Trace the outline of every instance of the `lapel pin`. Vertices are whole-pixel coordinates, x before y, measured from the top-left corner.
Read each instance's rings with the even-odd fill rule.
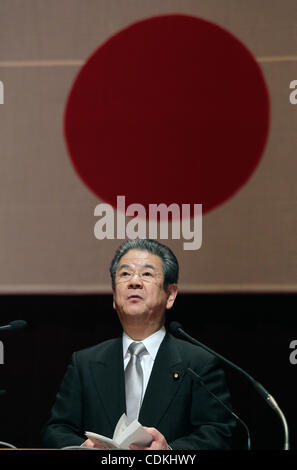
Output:
[[[177,372],[176,371],[173,375],[174,380],[178,380],[179,378],[179,373]]]

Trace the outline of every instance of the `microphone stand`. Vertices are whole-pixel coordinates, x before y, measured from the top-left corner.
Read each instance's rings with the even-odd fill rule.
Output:
[[[27,327],[27,322],[24,320],[15,320],[11,322],[8,325],[0,326],[0,330],[3,331],[8,330],[13,331],[25,328]],[[4,441],[0,441],[0,446],[4,447],[5,448],[17,449],[17,447],[9,443]],[[0,396],[2,396],[6,394],[6,390],[2,389],[0,391]]]
[[[192,343],[201,347],[213,355],[217,357],[223,362],[235,369],[247,378],[251,382],[255,389],[259,394],[279,416],[281,420],[283,426],[284,434],[284,450],[289,450],[289,431],[287,421],[284,414],[273,397],[264,387],[245,371],[241,368],[221,355],[197,340],[192,337],[185,332],[177,322],[172,322],[172,331],[180,333],[184,337],[188,339]]]
[[[251,450],[251,442],[249,429],[245,422],[234,413],[221,399],[210,390],[208,388],[198,373],[196,373],[193,369],[189,368],[188,367],[187,371],[192,377],[195,381],[198,381],[209,394],[227,410],[244,428],[247,434],[247,450]]]
[[[17,449],[18,448],[13,445],[3,441],[0,441],[0,446],[4,447],[5,448]]]

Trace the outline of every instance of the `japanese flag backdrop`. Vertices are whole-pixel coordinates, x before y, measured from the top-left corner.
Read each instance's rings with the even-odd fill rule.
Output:
[[[203,240],[198,251],[184,251],[183,240],[164,240],[175,252],[181,264],[180,288],[182,292],[267,291],[297,291],[297,171],[296,106],[290,102],[290,83],[296,78],[296,1],[218,0],[152,0],[132,1],[28,0],[24,2],[0,0],[0,79],[3,85],[4,102],[0,107],[0,292],[110,292],[108,269],[110,261],[121,240],[97,240],[94,235],[96,205],[105,202],[115,205],[117,195],[126,195],[127,204],[140,203],[147,207],[151,203],[203,204]]]

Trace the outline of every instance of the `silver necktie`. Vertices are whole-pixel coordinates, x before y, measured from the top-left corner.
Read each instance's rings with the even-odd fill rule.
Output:
[[[130,351],[131,355],[130,359],[125,370],[125,378],[126,400],[126,414],[130,421],[138,418],[138,416],[141,404],[143,383],[143,373],[142,368],[140,362],[140,357],[146,350],[145,346],[140,342],[138,343],[134,342],[130,344],[128,350]]]

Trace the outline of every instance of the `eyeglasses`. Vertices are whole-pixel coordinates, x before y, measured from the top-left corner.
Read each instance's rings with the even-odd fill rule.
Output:
[[[154,282],[160,277],[161,273],[156,271],[154,271],[151,269],[144,268],[143,270],[138,271],[131,269],[129,269],[125,268],[115,273],[115,279],[117,283],[124,282],[129,282],[137,275],[139,279],[143,282],[151,283]]]

